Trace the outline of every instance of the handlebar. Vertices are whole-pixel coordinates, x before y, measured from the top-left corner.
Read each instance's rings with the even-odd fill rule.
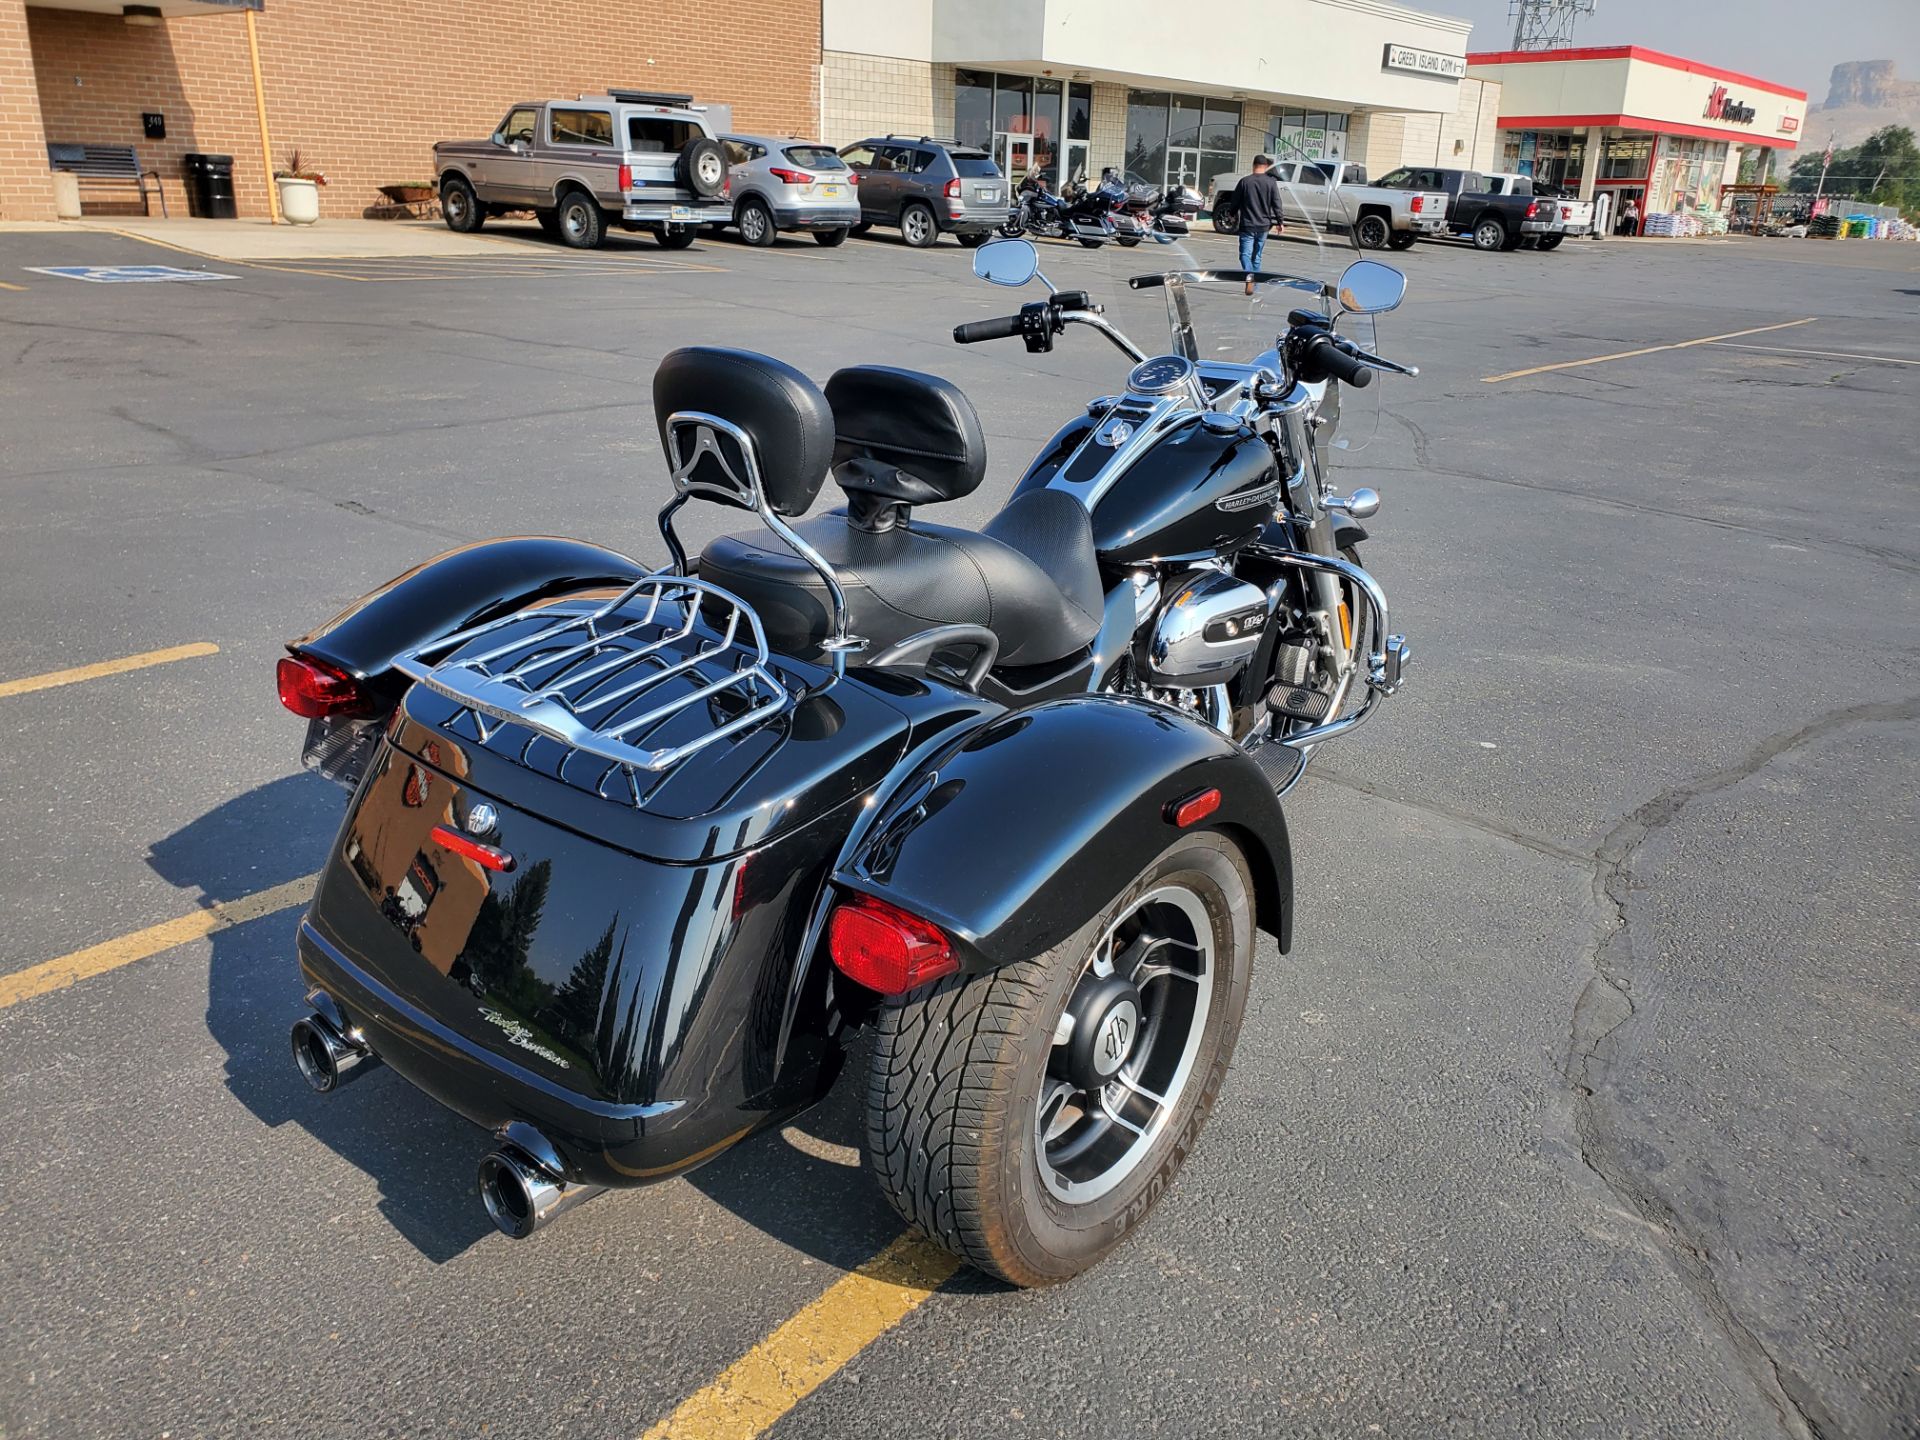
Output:
[[[961,324],[955,327],[951,335],[955,342],[964,345],[999,339],[1015,338],[1022,335],[1024,329],[1022,317],[1017,314]]]
[[[1372,383],[1374,370],[1336,336],[1326,330],[1315,330],[1309,333],[1301,349],[1301,375],[1303,379],[1313,380],[1331,378],[1358,388],[1364,388]]]

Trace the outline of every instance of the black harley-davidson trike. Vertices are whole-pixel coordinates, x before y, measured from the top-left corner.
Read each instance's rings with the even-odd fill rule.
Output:
[[[821,1100],[859,1029],[873,1032],[865,1084],[870,1167],[898,1210],[973,1265],[1021,1286],[1059,1281],[1098,1261],[1143,1220],[1191,1151],[1225,1078],[1247,997],[1256,930],[1291,945],[1293,863],[1280,801],[1317,745],[1358,725],[1398,686],[1408,653],[1354,548],[1378,497],[1334,494],[1323,465],[1337,392],[1393,365],[1341,335],[1344,318],[1393,309],[1405,288],[1399,272],[1361,260],[1334,282],[1194,268],[1132,277],[1167,300],[1171,347],[1148,355],[1122,336],[1087,293],[1053,290],[1009,316],[958,327],[962,344],[1005,337],[1044,353],[1071,327],[1099,330],[1133,361],[1122,393],[1092,402],[1039,451],[1003,509],[978,532],[924,518],[983,481],[981,421],[958,388],[931,375],[862,364],[817,384],[779,360],[733,349],[682,348],[659,365],[652,400],[671,475],[662,569],[583,541],[528,536],[473,544],[421,564],[290,646],[277,675],[284,705],[309,721],[305,760],[354,792],[296,943],[311,1013],[293,1027],[293,1056],[313,1088],[325,1092],[384,1065],[497,1135],[479,1170],[480,1197],[501,1231],[524,1237],[594,1193],[677,1176]],[[1232,361],[1201,358],[1189,301],[1202,292],[1239,294],[1296,303],[1270,350]],[[673,519],[699,500],[740,510],[758,523],[687,554]],[[976,273],[1001,286],[1043,280],[1032,244],[1011,239],[978,250]],[[830,475],[845,507],[803,520]]]

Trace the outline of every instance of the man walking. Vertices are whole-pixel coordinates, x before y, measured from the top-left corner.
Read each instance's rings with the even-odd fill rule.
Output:
[[[1238,216],[1239,256],[1241,270],[1250,272],[1245,283],[1246,294],[1251,295],[1254,289],[1252,273],[1260,270],[1268,232],[1283,230],[1282,193],[1280,183],[1270,172],[1273,162],[1266,154],[1254,156],[1251,173],[1239,181],[1233,193]]]

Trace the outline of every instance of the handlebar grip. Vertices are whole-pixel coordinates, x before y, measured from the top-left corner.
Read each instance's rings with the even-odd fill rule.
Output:
[[[1351,354],[1332,336],[1323,332],[1314,336],[1310,342],[1309,351],[1313,364],[1328,377],[1359,388],[1364,388],[1372,383],[1374,371]]]
[[[952,333],[955,342],[961,344],[972,344],[990,340],[1020,337],[1023,332],[1023,322],[1019,314],[984,320],[964,323],[955,327]]]

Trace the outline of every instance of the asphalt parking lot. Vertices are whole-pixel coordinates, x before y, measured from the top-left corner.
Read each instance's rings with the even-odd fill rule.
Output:
[[[1345,470],[1386,499],[1366,553],[1418,655],[1410,686],[1289,799],[1300,895],[1295,952],[1262,949],[1234,1070],[1200,1149],[1139,1237],[1071,1286],[1029,1294],[924,1270],[859,1165],[857,1091],[677,1182],[600,1198],[524,1245],[494,1234],[472,1193],[483,1134],[385,1074],[329,1098],[309,1094],[287,1057],[286,1025],[303,1010],[290,942],[302,890],[339,822],[340,792],[296,768],[300,729],[273,698],[279,646],[384,579],[457,542],[526,530],[583,536],[651,557],[665,473],[647,399],[654,363],[680,343],[761,348],[816,375],[869,360],[944,373],[973,396],[989,433],[990,479],[948,519],[982,521],[1053,427],[1124,372],[1091,336],[1033,362],[1015,346],[952,346],[951,325],[1011,309],[952,248],[616,244],[590,256],[504,245],[499,262],[216,265],[218,283],[88,285],[34,267],[205,263],[110,235],[0,234],[0,731],[0,1084],[5,1094],[0,1435],[608,1435],[942,1436],[1461,1435],[1889,1436],[1918,1434],[1916,1166],[1920,741],[1919,246],[1776,241],[1712,246],[1571,243],[1549,256],[1422,246],[1400,257],[1411,293],[1379,338],[1423,376],[1382,382],[1379,433]],[[1049,249],[1062,286],[1151,266]],[[849,1274],[905,1280],[875,1300]]]

